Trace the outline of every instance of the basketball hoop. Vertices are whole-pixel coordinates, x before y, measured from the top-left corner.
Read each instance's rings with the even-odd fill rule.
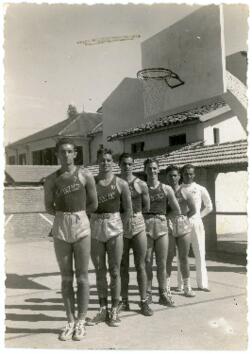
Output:
[[[158,80],[164,80],[168,86],[172,89],[177,87],[183,85],[185,82],[181,80],[179,76],[174,72],[168,69],[164,68],[147,68],[141,70],[137,72],[137,77],[138,79],[147,80],[151,79]]]

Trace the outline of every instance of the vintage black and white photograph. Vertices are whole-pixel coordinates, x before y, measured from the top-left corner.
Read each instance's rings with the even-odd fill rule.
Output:
[[[248,41],[250,4],[246,3],[179,3],[173,2],[143,3],[66,3],[10,2],[3,4],[4,136],[4,234],[5,292],[4,349],[160,350],[247,351],[249,341],[247,272],[248,226],[247,206],[248,200]]]

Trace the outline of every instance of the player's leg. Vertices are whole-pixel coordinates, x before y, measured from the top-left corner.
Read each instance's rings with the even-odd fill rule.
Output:
[[[132,245],[134,256],[134,261],[137,274],[137,280],[139,289],[140,297],[140,303],[141,313],[146,316],[150,316],[153,315],[153,312],[149,306],[147,296],[147,279],[145,263],[147,248],[147,239],[146,235],[145,230],[143,230],[133,237],[132,241]]]
[[[166,266],[168,250],[168,234],[162,236],[155,240],[155,253],[157,268],[157,276],[159,287],[159,293],[160,297],[159,299],[159,303],[166,306],[174,306],[174,302],[171,296],[167,294],[166,270]]]
[[[101,322],[105,322],[107,318],[107,308],[108,304],[107,300],[108,292],[107,274],[106,259],[106,243],[99,241],[93,237],[91,240],[91,258],[95,268],[96,276],[96,283],[98,295],[99,300],[100,308],[98,312],[93,319],[88,319],[86,324],[91,326]]]
[[[191,234],[191,240],[193,251],[195,256],[196,270],[196,277],[198,288],[202,290],[208,291],[208,280],[206,264],[205,257],[205,232],[202,220],[200,219],[198,220],[194,220],[193,223],[193,228]]]
[[[120,304],[120,309],[123,311],[129,311],[130,309],[128,299],[129,276],[129,253],[131,245],[131,239],[129,239],[125,237],[123,237],[123,252],[120,271],[121,273],[121,295],[122,301]]]
[[[167,293],[170,294],[171,294],[170,283],[171,283],[171,279],[172,265],[174,257],[176,254],[176,245],[174,236],[172,235],[172,231],[169,229],[168,235],[169,239],[168,248],[168,252],[166,266],[167,285]]]
[[[183,280],[184,294],[185,296],[189,297],[193,297],[196,295],[195,294],[192,290],[190,282],[190,273],[189,256],[188,258],[189,253],[191,240],[191,236],[189,232],[188,234],[185,235],[176,239],[177,246],[178,250],[178,254],[180,263],[180,267]]]
[[[111,280],[110,283],[111,299],[112,305],[109,320],[109,325],[115,327],[119,326],[120,322],[118,315],[121,289],[121,284],[120,267],[122,258],[123,250],[123,239],[122,234],[115,237],[110,238],[106,243],[106,249],[108,256],[109,271]]]
[[[74,340],[82,340],[86,333],[84,323],[85,325],[85,318],[87,313],[89,300],[89,288],[88,269],[90,254],[90,234],[89,236],[82,238],[73,244],[74,253],[75,267],[77,286],[77,295],[78,315],[77,322],[75,328],[75,333],[73,337]]]
[[[61,275],[61,286],[62,296],[67,317],[68,322],[58,338],[63,341],[71,339],[74,332],[75,318],[75,304],[73,284],[73,253],[72,244],[66,242],[55,237],[54,238],[54,246],[57,262],[58,263]]]
[[[147,280],[147,299],[149,304],[152,303],[152,289],[153,271],[153,262],[154,244],[154,240],[149,236],[147,236],[147,249],[145,261],[146,270]]]

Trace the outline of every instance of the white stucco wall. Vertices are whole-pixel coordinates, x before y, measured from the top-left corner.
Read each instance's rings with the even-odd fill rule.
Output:
[[[106,100],[103,104],[103,142],[104,146],[109,146],[116,153],[120,152],[121,145],[117,142],[109,143],[107,141],[107,137],[117,132],[122,131],[135,126],[139,125],[143,122],[144,110],[143,103],[142,86],[142,82],[137,79],[133,79],[125,78],[120,84],[111,94]]]
[[[155,149],[162,148],[169,146],[169,137],[175,135],[186,134],[187,139],[187,143],[195,142],[203,139],[202,132],[199,128],[199,124],[194,124],[186,126],[174,128],[163,131],[136,136],[130,137],[124,140],[124,148],[126,152],[131,152],[131,144],[144,141],[145,145],[144,150],[146,151]]]
[[[237,172],[222,173],[218,174],[216,181],[216,211],[235,212],[246,212],[247,208],[248,186],[248,171],[241,171]],[[243,233],[247,232],[247,216],[217,215],[217,235],[228,234]]]
[[[163,81],[153,80],[146,80],[144,83],[144,96],[146,115],[150,116],[158,112],[162,112],[194,102],[216,96],[225,92],[225,83],[224,79],[225,69],[225,59],[222,9],[218,6],[212,5],[203,7],[170,26],[142,43],[142,68],[162,67],[173,70],[186,83],[178,88],[170,89]]]
[[[214,139],[213,128],[219,128],[220,143],[224,143],[226,142],[242,140],[247,138],[247,134],[237,116],[232,116],[227,119],[222,116],[202,123],[204,142],[207,146],[208,145],[214,144]]]

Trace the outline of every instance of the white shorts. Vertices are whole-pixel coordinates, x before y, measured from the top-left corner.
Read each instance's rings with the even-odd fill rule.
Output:
[[[130,233],[124,231],[124,235],[122,235],[126,238],[131,239],[136,235],[143,231],[145,231],[145,221],[142,212],[137,212],[139,213],[134,213],[132,218],[131,221],[131,231]]]
[[[168,235],[168,227],[167,220],[165,215],[145,215],[146,235],[155,240],[163,236]]]
[[[87,216],[85,211],[72,212],[63,212],[57,211],[55,216],[53,225],[52,230],[52,235],[56,238],[64,241],[69,243],[73,243],[84,237],[89,236],[91,232],[89,220]]]
[[[115,213],[93,214],[92,213],[90,222],[91,226],[91,237],[101,242],[106,242],[110,239],[121,235],[122,237],[123,231],[123,226],[120,214],[121,213],[117,212]]]

